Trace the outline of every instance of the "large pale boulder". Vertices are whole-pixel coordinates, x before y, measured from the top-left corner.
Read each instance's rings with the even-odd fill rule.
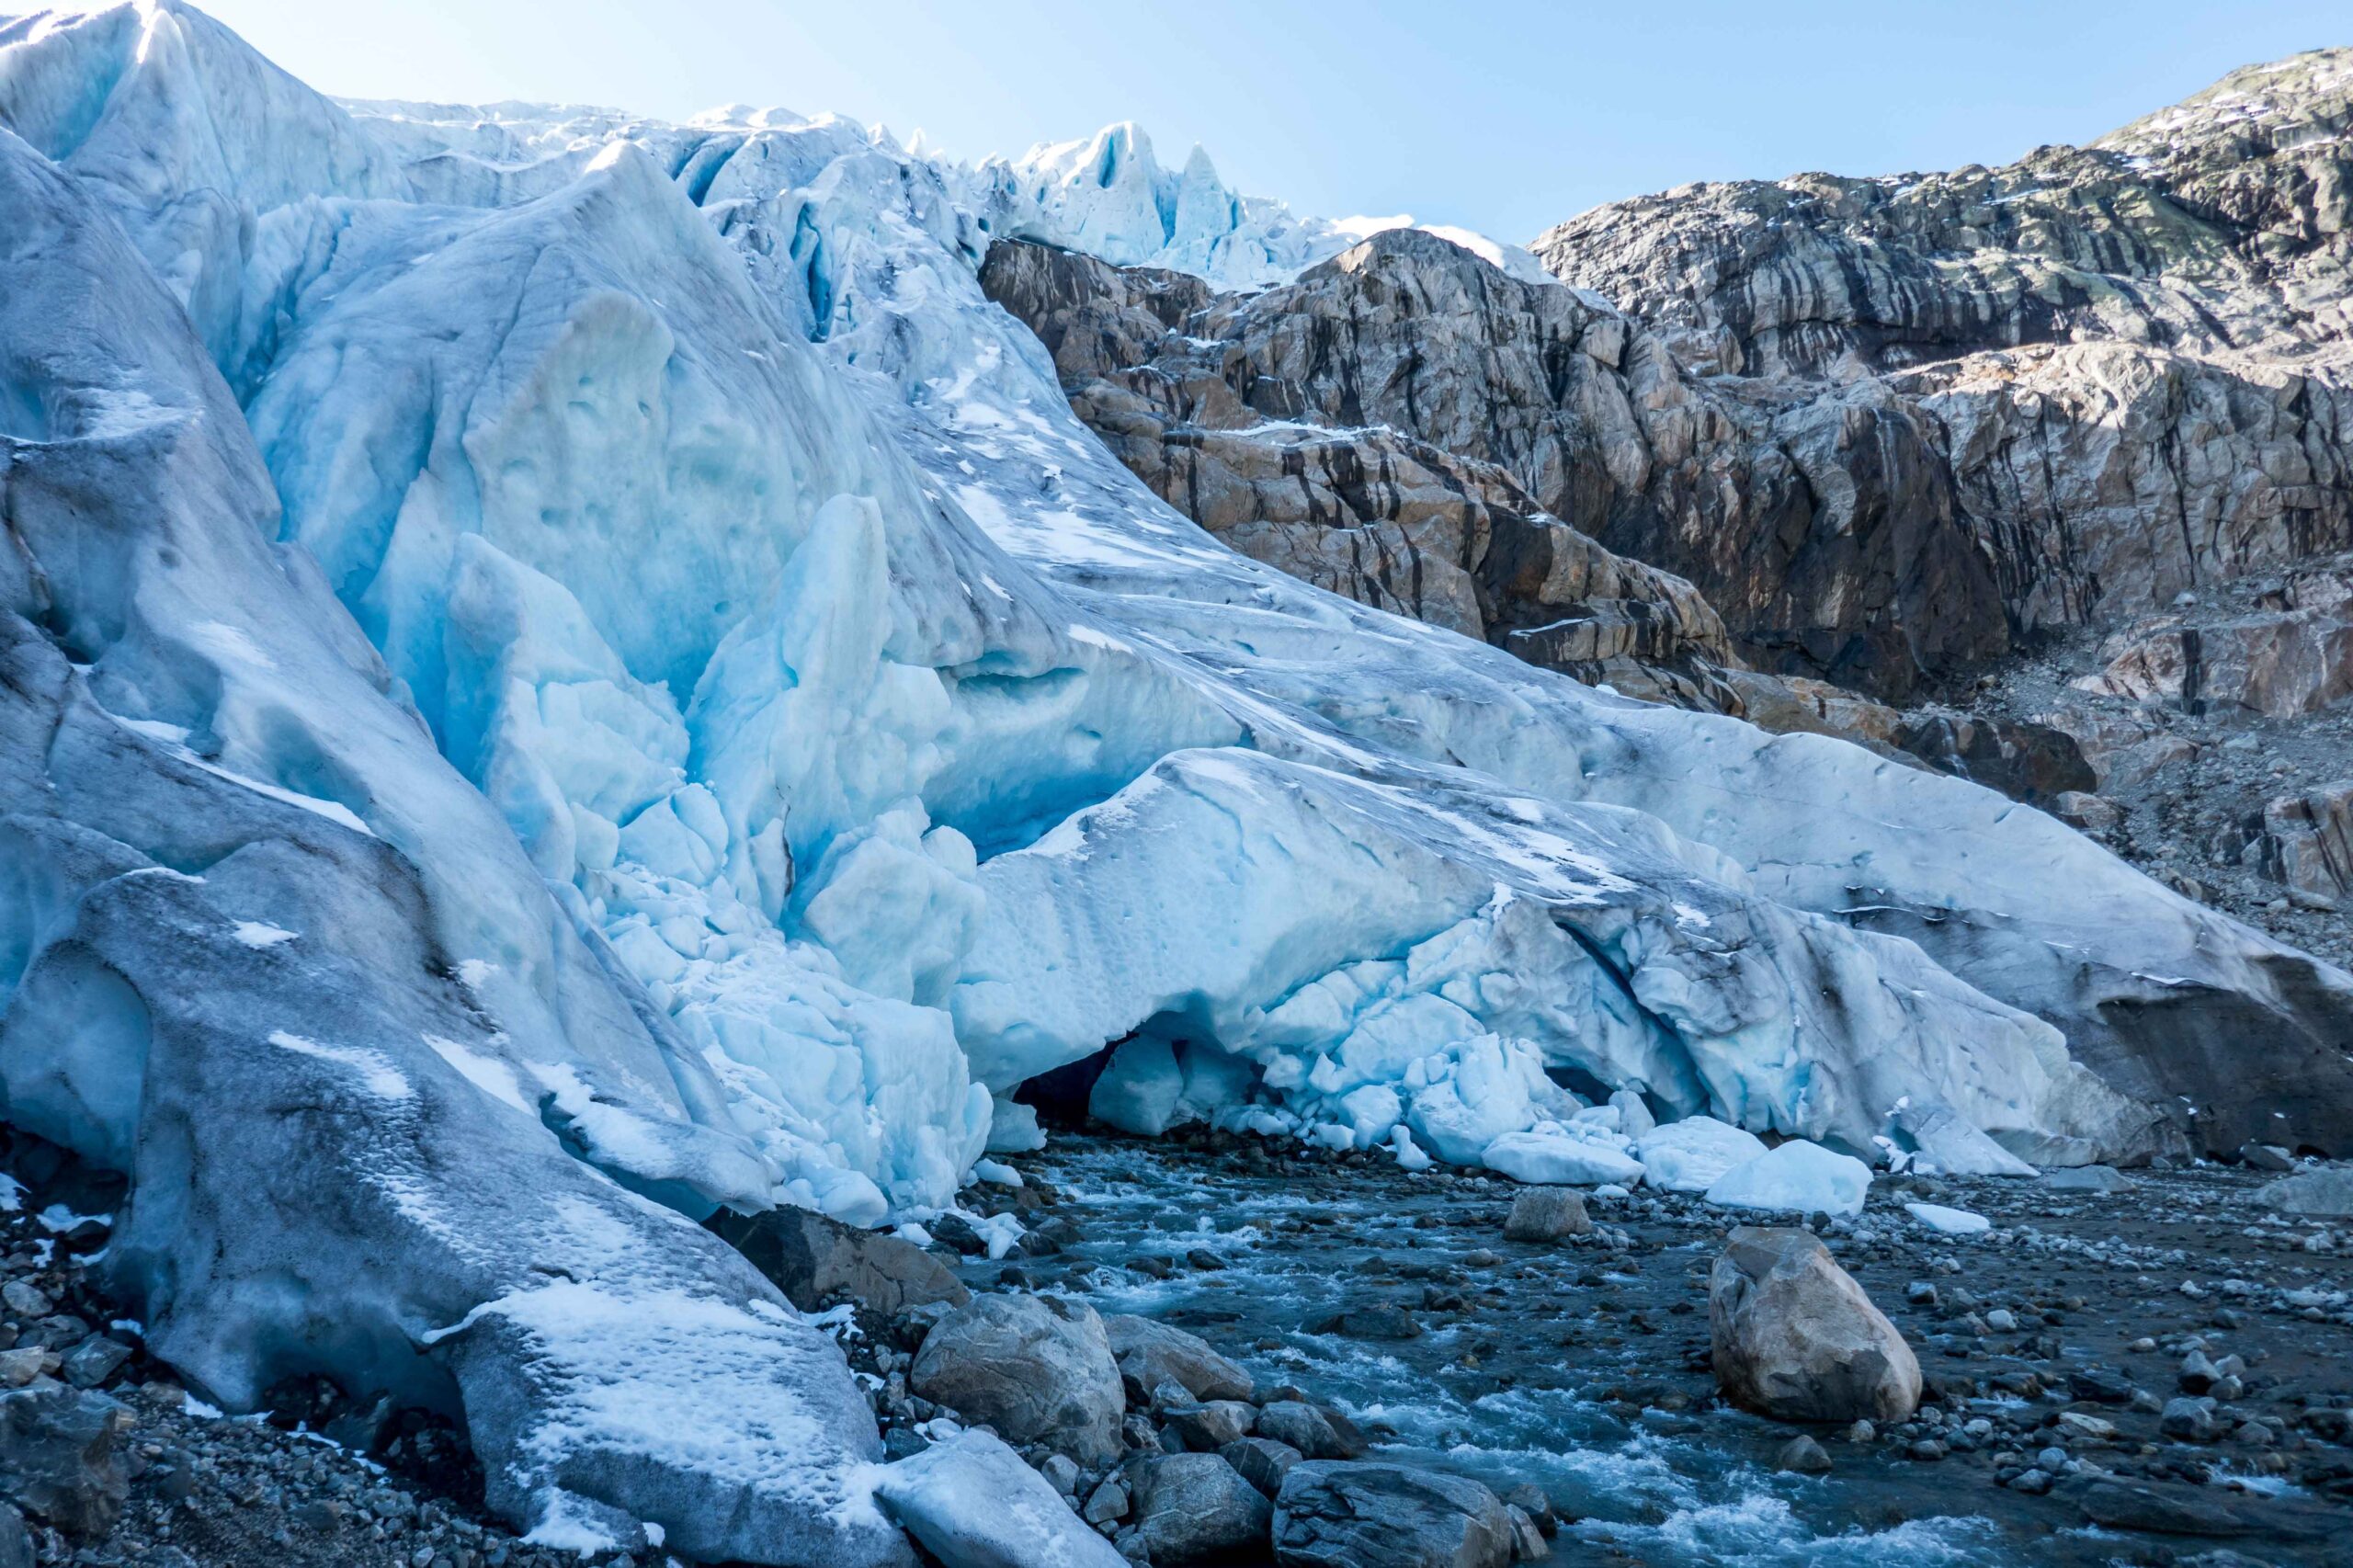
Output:
[[[2266,1185],[2254,1195],[2258,1202],[2279,1212],[2321,1218],[2353,1218],[2353,1167],[2335,1165],[2311,1169]]]
[[[1712,1356],[1719,1384],[1736,1403],[1784,1420],[1833,1422],[1866,1419],[1882,1423],[1907,1419],[1918,1405],[1923,1381],[1916,1358],[1902,1335],[1810,1232],[1790,1228],[1743,1227],[1734,1231],[1710,1279],[1710,1319]]]
[[[1024,1295],[985,1295],[949,1313],[928,1333],[909,1373],[914,1391],[961,1414],[967,1420],[987,1424],[1014,1443],[1041,1442],[1085,1465],[1100,1464],[1119,1456],[1124,1402],[1120,1374],[1101,1320],[1090,1306],[1057,1298]]]

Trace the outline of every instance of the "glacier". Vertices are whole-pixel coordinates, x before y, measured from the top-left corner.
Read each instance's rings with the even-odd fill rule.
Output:
[[[1461,245],[1523,282],[1554,282],[1530,250],[1455,226],[1417,223],[1410,214],[1324,219],[1293,213],[1281,202],[1242,195],[1222,183],[1206,150],[1196,144],[1179,171],[1162,166],[1147,132],[1134,122],[1120,122],[1083,139],[1039,144],[1017,159],[991,157],[971,165],[927,158],[945,174],[958,198],[992,236],[1038,241],[1087,253],[1115,264],[1191,272],[1223,289],[1254,290],[1282,283],[1381,231],[1419,227]],[[922,154],[919,132],[908,151]]]
[[[2283,1078],[2353,1039],[2353,981],[2165,890],[2040,812],[1834,741],[1633,702],[1314,589],[1228,551],[1147,493],[1068,412],[1042,347],[978,290],[989,237],[1012,232],[1260,281],[1350,240],[1238,202],[1200,157],[1172,181],[1129,129],[1017,165],[950,165],[840,119],[731,108],[677,127],[597,108],[332,102],[179,0],[135,0],[0,23],[0,197],[13,219],[1,314],[0,1104],[10,1120],[133,1178],[113,1269],[162,1355],[232,1409],[297,1371],[464,1414],[500,1512],[568,1540],[658,1523],[683,1554],[750,1562],[904,1561],[872,1493],[880,1444],[837,1352],[698,1221],[792,1203],[872,1226],[944,1209],[983,1154],[1037,1136],[1011,1095],[1041,1073],[1101,1057],[1097,1114],[1142,1132],[1189,1120],[1552,1178],[1633,1180],[1657,1148],[1662,1184],[1720,1178],[1757,1132],[1865,1154],[1938,1146],[2046,1164],[2131,1158],[2245,1135],[2196,1119],[2195,1089],[2261,1030]],[[2348,1107],[2313,1096],[2282,1142],[2344,1146]]]

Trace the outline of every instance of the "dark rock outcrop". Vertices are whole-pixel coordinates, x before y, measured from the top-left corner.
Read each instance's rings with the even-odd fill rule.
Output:
[[[844,1300],[887,1319],[913,1308],[940,1302],[961,1307],[971,1300],[970,1292],[943,1264],[922,1249],[889,1234],[852,1227],[811,1210],[790,1207],[749,1217],[723,1210],[708,1222],[804,1312],[817,1312]]]
[[[0,1396],[0,1496],[75,1536],[101,1533],[112,1523],[129,1491],[123,1441],[135,1422],[130,1409],[107,1394],[71,1389],[46,1380]]]
[[[1310,1462],[1295,1465],[1284,1479],[1274,1507],[1273,1533],[1276,1559],[1286,1568],[1502,1568],[1513,1559],[1513,1532],[1504,1506],[1483,1484],[1467,1478],[1381,1463]]]
[[[991,251],[983,286],[1045,341],[1076,410],[1159,494],[1242,550],[1349,596],[1468,631],[1591,679],[1614,659],[1684,672],[1731,649],[1762,670],[1832,680],[1899,700],[2057,629],[2152,611],[2198,584],[2353,545],[2353,472],[2343,454],[2353,405],[2347,191],[2353,188],[2353,53],[2336,50],[2245,74],[2086,149],[2043,148],[2008,168],[1915,176],[1699,185],[1598,209],[1547,233],[1535,249],[1568,290],[1522,283],[1428,233],[1392,230],[1263,293],[1215,296],[1202,281],[1013,244]],[[1739,712],[1700,681],[1639,690]]]
[[[1714,392],[1752,408],[1805,463],[1824,506],[1800,527],[1847,562],[1840,615],[1784,629],[1817,647],[1895,636],[1934,670],[1954,654],[1992,654],[2050,628],[2149,612],[2203,582],[2345,548],[2353,538],[2353,473],[2344,451],[2353,404],[2348,194],[2353,188],[2353,52],[2336,49],[2234,74],[2211,90],[2083,148],[2043,147],[2009,167],[1867,179],[1809,174],[1776,182],[1702,184],[1599,208],[1548,232],[1534,247],[1555,275],[1618,301]],[[1693,577],[1742,638],[1770,640],[1754,611],[1783,563],[1756,534],[1726,543],[1704,516],[1627,516],[1603,542]],[[1941,572],[1953,544],[1980,563],[1974,597],[1921,597],[1906,588]],[[1887,692],[1900,662],[1880,659],[1843,673]],[[1962,618],[1985,629],[1974,647],[1953,641]],[[1843,497],[1837,485],[1871,475],[1885,481]]]
[[[1477,257],[1427,233],[1384,232],[1283,288],[1251,296],[1214,295],[1201,280],[1017,242],[994,245],[981,276],[985,291],[1040,334],[1076,411],[1148,485],[1233,547],[1337,593],[1501,644],[1541,665],[1672,689],[1733,660],[1722,623],[1690,584],[1599,547],[1586,519],[1560,510],[1575,490],[1615,493],[1601,459],[1638,430],[1637,391],[1621,369],[1631,324],[1607,305],[1567,290],[1514,282]],[[1676,372],[1660,356],[1641,374]]]

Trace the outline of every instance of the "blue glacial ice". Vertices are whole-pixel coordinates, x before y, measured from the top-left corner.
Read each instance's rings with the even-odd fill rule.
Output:
[[[1170,179],[1128,131],[1018,165],[949,165],[835,118],[731,109],[677,127],[589,108],[333,103],[175,0],[0,24],[0,193],[13,223],[1,310],[0,1088],[9,1119],[134,1177],[116,1267],[164,1356],[231,1406],[296,1370],[465,1410],[502,1510],[567,1540],[653,1519],[699,1557],[889,1562],[904,1551],[865,1491],[875,1435],[836,1353],[694,1220],[789,1202],[872,1225],[944,1207],[983,1153],[1037,1136],[1004,1097],[1036,1074],[1106,1052],[1098,1109],[1142,1131],[1191,1119],[1556,1179],[1632,1179],[1654,1119],[1983,1162],[2127,1157],[2167,1138],[2154,1053],[2196,1008],[2310,1035],[2344,1028],[2353,983],[2165,890],[2038,812],[1830,741],[1633,703],[1308,587],[1227,551],[1146,493],[1068,413],[1042,348],[977,289],[991,223],[1242,278],[1329,253],[1224,192],[1203,159]],[[1097,156],[1114,175],[1095,206],[1056,189]]]

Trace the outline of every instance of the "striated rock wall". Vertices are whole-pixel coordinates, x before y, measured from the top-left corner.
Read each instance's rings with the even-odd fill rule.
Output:
[[[1565,619],[1585,635],[1587,561],[1632,558],[1600,573],[1603,595],[1632,593],[1652,634],[1625,652],[1658,663],[1705,657],[1909,694],[1922,671],[1994,655],[2010,645],[1998,578],[1952,506],[1953,488],[1923,414],[1875,385],[1790,411],[1692,377],[1658,335],[1587,291],[1519,283],[1435,235],[1401,230],[1377,235],[1280,289],[1218,296],[1189,276],[1112,269],[1090,259],[1012,243],[992,247],[983,286],[1043,338],[1079,414],[1163,496],[1250,552],[1338,590],[1501,642],[1538,662],[1575,669],[1592,655],[1540,630]],[[1370,528],[1378,538],[1329,539],[1333,528]]]
[[[1595,459],[1594,429],[1628,430],[1636,425],[1620,362],[1628,324],[1615,312],[1559,289],[1515,284],[1470,254],[1420,231],[1391,231],[1309,272],[1299,284],[1256,296],[1219,295],[1189,274],[1113,267],[1086,256],[1019,242],[995,244],[981,275],[984,290],[1040,335],[1076,412],[1152,489],[1237,550],[1347,597],[1506,646],[1536,664],[1643,684],[1710,683],[1709,667],[1736,663],[1722,620],[1688,581],[1614,553],[1545,508],[1521,476],[1572,474]]]
[[[1624,517],[1602,540],[1694,578],[1741,638],[1778,642],[1791,659],[1847,650],[1840,675],[1884,692],[2056,628],[2150,611],[2210,580],[2270,568],[2353,544],[2353,480],[2345,455],[2353,423],[2353,51],[2337,49],[2251,70],[2086,148],[2043,147],[2009,167],[1870,179],[1808,174],[1776,182],[1706,183],[1597,209],[1551,230],[1534,247],[1557,277],[1615,299],[1711,388],[1761,411],[1790,449],[1812,452],[1825,504],[1801,526],[1829,551],[1798,570],[1803,583],[1827,564],[1842,588],[1811,601],[1830,610],[1806,624],[1768,627],[1754,619],[1759,598],[1790,580],[1770,552],[1727,549],[1701,517]],[[1992,603],[1904,593],[1957,532],[1995,586]],[[1831,475],[1859,446],[1876,446],[1914,480],[1880,488],[1894,516],[1844,503]],[[1982,626],[1982,639],[1956,638],[1960,619]]]

